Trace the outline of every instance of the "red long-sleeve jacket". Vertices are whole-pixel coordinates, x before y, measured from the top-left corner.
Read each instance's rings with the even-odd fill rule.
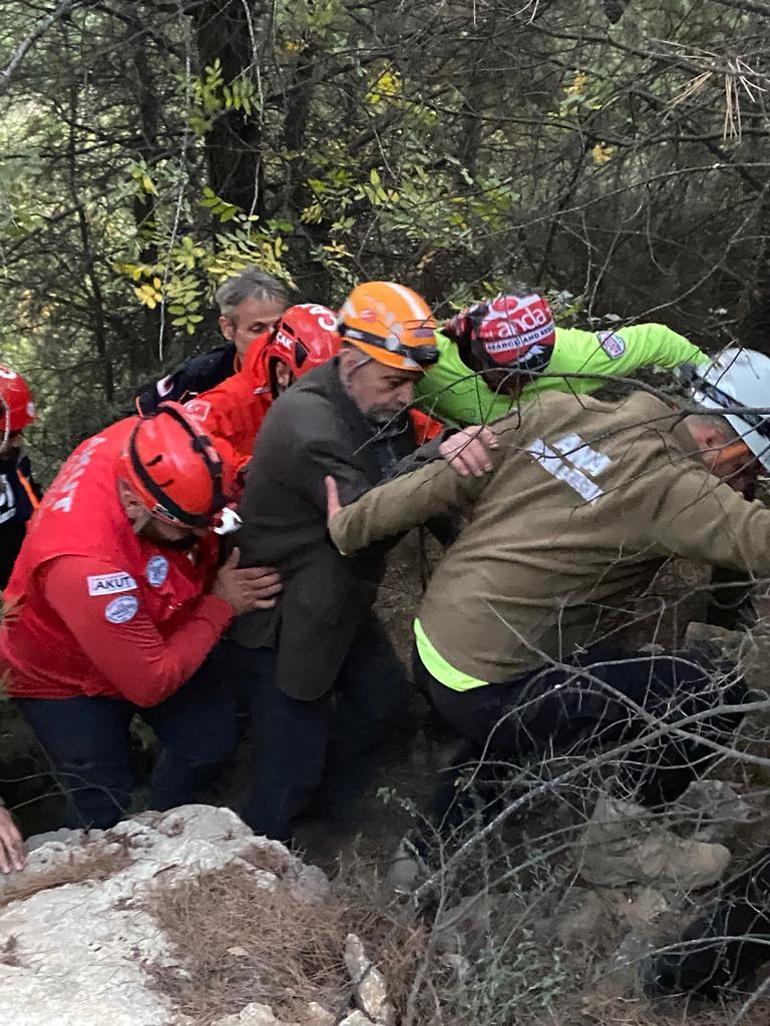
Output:
[[[217,545],[214,535],[204,539],[191,552],[165,548],[135,534],[117,493],[116,462],[135,420],[130,417],[84,442],[66,461],[33,518],[5,594],[6,614],[0,632],[0,673],[7,672],[8,693],[23,698],[64,698],[83,695],[123,698],[143,707],[156,705],[177,690],[199,666],[231,619],[230,605],[207,593],[216,571]]]
[[[271,333],[266,332],[255,340],[248,349],[241,368],[238,372],[218,385],[186,403],[186,408],[198,418],[224,458],[230,465],[235,479],[241,477],[251,456],[258,431],[273,400],[268,370],[263,351]],[[442,423],[416,409],[409,411],[419,445],[431,440],[445,429]]]
[[[256,436],[273,399],[263,354],[264,347],[270,337],[267,331],[250,345],[239,371],[215,387],[201,394],[186,404],[187,409],[199,419],[208,435],[214,440],[218,450],[231,467],[235,478],[241,474],[251,456]]]

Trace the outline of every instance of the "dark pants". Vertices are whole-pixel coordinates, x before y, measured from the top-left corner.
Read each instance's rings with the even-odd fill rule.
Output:
[[[770,848],[754,862],[750,869],[724,886],[721,898],[685,929],[680,942],[670,950],[652,959],[646,987],[651,994],[695,993],[712,998],[717,997],[720,989],[735,984],[750,981],[759,967],[770,960]]]
[[[732,631],[756,622],[757,615],[752,602],[755,581],[751,574],[734,568],[714,567],[712,571],[711,584],[706,614],[706,622]]]
[[[53,763],[54,772],[67,798],[66,826],[75,827],[108,828],[117,822],[130,804],[133,780],[129,726],[133,716],[138,715],[156,732],[162,747],[152,776],[151,808],[163,810],[194,801],[202,788],[209,784],[235,745],[235,710],[232,701],[225,695],[210,664],[206,663],[179,691],[155,707],[144,709],[122,700],[87,696],[62,699],[21,699],[17,701]]]
[[[676,799],[716,758],[715,751],[701,740],[728,743],[742,716],[719,712],[719,706],[741,704],[747,692],[744,683],[691,653],[652,655],[640,653],[587,653],[570,665],[538,669],[509,683],[490,685],[464,692],[453,691],[430,676],[416,655],[415,674],[422,681],[440,715],[470,743],[464,760],[478,759],[482,754],[519,765],[555,754],[585,755],[589,750],[639,741],[617,766],[624,783],[638,801],[651,807]],[[454,829],[466,811],[456,793],[455,772],[448,771],[430,807],[433,819]],[[687,726],[687,738],[666,729],[660,737],[649,737],[662,726],[670,728],[695,714],[700,718]]]
[[[231,642],[221,643],[236,677],[240,678],[239,691],[248,695],[257,746],[254,790],[242,816],[255,833],[285,841],[291,838],[295,819],[306,809],[323,785],[326,808],[332,813],[338,812],[366,782],[372,768],[373,752],[404,705],[407,690],[404,674],[381,625],[373,619],[360,627],[331,692],[309,702],[287,696],[274,685],[274,652],[267,648],[252,650]]]

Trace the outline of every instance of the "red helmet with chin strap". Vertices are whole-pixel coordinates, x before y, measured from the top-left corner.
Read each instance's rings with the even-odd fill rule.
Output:
[[[314,368],[326,362],[338,353],[340,346],[340,338],[337,332],[337,315],[330,309],[320,304],[298,304],[287,309],[274,327],[266,344],[260,355],[267,369],[271,390],[275,398],[279,392],[276,374],[276,362],[280,361],[288,367],[295,380]]]
[[[35,405],[29,386],[22,376],[4,364],[0,363],[0,439],[13,432],[21,431],[35,420]]]
[[[216,517],[229,499],[224,464],[218,452],[195,418],[179,404],[172,402],[160,403],[156,413],[146,418],[139,418],[129,437],[121,458],[121,470],[137,497],[152,516],[175,526],[206,528],[213,526]]]

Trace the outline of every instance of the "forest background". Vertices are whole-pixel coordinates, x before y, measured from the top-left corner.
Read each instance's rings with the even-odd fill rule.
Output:
[[[130,407],[134,388],[217,338],[213,290],[224,278],[251,262],[285,278],[300,300],[337,305],[355,280],[374,277],[404,281],[426,296],[440,315],[516,281],[549,291],[564,322],[583,324],[662,320],[709,349],[735,339],[770,353],[770,121],[768,117],[770,3],[759,0],[408,0],[63,0],[57,4],[0,0],[0,350],[34,385],[43,417],[30,438],[44,478],[77,442]]]

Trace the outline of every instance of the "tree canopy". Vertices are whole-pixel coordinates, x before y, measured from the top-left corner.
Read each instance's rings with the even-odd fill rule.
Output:
[[[753,0],[455,0],[278,0],[64,0],[58,4],[0,0],[0,133],[0,265],[4,295],[2,357],[29,375],[45,410],[36,445],[54,463],[78,440],[129,407],[133,387],[216,338],[212,291],[226,277],[251,262],[285,278],[301,299],[336,305],[354,281],[368,277],[402,280],[424,294],[440,313],[519,280],[562,296],[569,317],[586,320],[610,313],[627,320],[664,320],[706,347],[736,339],[762,349],[770,322],[767,55],[770,44],[770,3]]]

